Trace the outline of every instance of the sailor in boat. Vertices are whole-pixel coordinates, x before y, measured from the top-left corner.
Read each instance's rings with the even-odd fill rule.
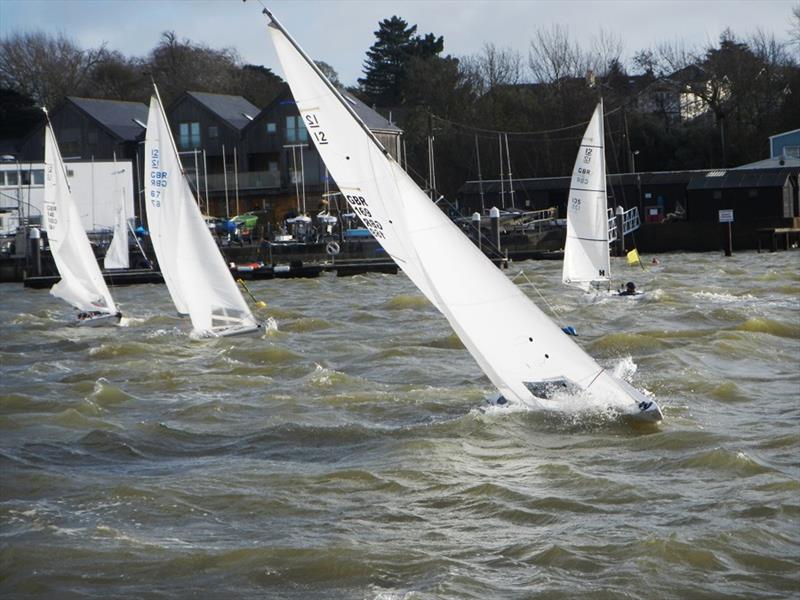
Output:
[[[625,289],[620,289],[619,294],[621,296],[632,296],[637,294],[636,287],[634,282],[630,281],[625,284]]]

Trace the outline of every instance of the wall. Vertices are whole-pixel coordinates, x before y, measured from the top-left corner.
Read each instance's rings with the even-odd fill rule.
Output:
[[[124,198],[126,213],[130,219],[134,216],[133,164],[129,161],[106,161],[82,162],[66,161],[69,185],[84,227],[87,231],[114,227],[116,207],[120,197]],[[44,198],[44,185],[32,182],[28,185],[0,186],[0,196],[3,208],[17,208],[19,199],[23,202],[24,217],[31,216],[35,222],[41,215]],[[15,163],[0,164],[0,172],[16,171],[18,167]],[[24,164],[19,167],[34,170],[44,169],[43,163]]]

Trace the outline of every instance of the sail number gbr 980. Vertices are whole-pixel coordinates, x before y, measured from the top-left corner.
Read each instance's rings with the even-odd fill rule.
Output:
[[[150,164],[150,187],[149,198],[151,203],[154,208],[160,208],[161,204],[161,193],[162,189],[167,187],[167,172],[160,169],[160,154],[158,148],[151,149]]]
[[[374,218],[368,207],[368,203],[362,196],[346,194],[345,197],[350,205],[358,215],[371,234],[377,239],[385,239],[382,225],[378,220]]]

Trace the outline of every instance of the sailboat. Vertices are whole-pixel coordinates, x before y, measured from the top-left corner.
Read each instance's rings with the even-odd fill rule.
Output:
[[[567,227],[562,276],[563,283],[585,291],[605,289],[610,291],[610,262],[606,181],[606,170],[604,146],[603,107],[602,99],[597,106],[583,137],[573,171],[567,209]]]
[[[72,197],[63,160],[48,117],[45,127],[45,149],[44,224],[48,237],[50,250],[61,279],[51,289],[50,293],[72,305],[78,312],[76,325],[95,326],[119,323],[121,315],[104,280]]]
[[[663,418],[657,403],[599,365],[565,334],[467,238],[458,227],[427,197],[356,114],[351,104],[344,98],[269,11],[264,9],[270,20],[268,28],[284,74],[312,140],[346,200],[390,256],[443,315],[500,394],[497,404],[519,403],[536,409],[559,410],[573,399],[572,394],[584,394],[637,420],[658,421]]]
[[[184,173],[158,91],[154,84],[149,110],[145,143],[145,187],[146,211],[151,239],[161,271],[171,297],[179,314],[190,316],[193,327],[192,336],[197,337],[218,337],[247,333],[259,330],[261,326],[250,311],[207,227]]]
[[[112,241],[110,243],[104,258],[104,269],[108,270],[129,269],[128,231],[129,227],[125,209],[125,201],[124,190],[120,188],[118,196],[118,201],[115,212],[115,218]]]

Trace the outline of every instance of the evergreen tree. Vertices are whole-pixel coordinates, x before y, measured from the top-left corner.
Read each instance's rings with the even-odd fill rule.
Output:
[[[426,58],[437,56],[444,48],[443,37],[437,37],[430,33],[422,37],[416,35],[417,25],[410,26],[400,17],[394,16],[379,23],[379,30],[375,32],[377,39],[368,52],[364,65],[365,77],[358,80],[361,87],[369,102],[381,106],[396,106],[405,100],[404,88],[409,62],[413,57]]]

